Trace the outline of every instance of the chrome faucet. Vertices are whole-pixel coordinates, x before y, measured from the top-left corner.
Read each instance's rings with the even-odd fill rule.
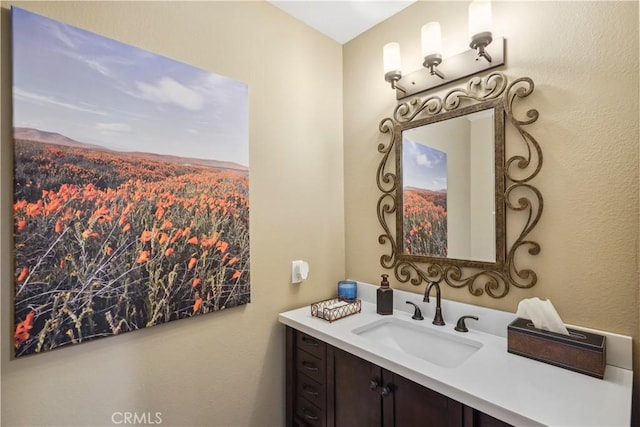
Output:
[[[439,284],[436,282],[430,282],[426,289],[423,301],[429,303],[429,295],[432,287],[435,286],[436,290],[436,310],[433,322],[431,322],[435,325],[441,326],[445,325],[442,315],[441,310],[441,292]]]

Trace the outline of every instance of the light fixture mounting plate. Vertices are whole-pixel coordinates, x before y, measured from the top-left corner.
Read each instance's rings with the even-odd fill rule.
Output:
[[[480,60],[476,60],[476,50],[470,49],[450,57],[444,58],[437,68],[446,77],[443,79],[435,75],[431,75],[428,69],[422,68],[404,76],[396,83],[396,98],[400,100],[437,87],[442,86],[457,80],[474,75],[480,72],[495,68],[504,64],[505,39],[500,37],[493,40],[485,49],[490,55],[493,61]]]

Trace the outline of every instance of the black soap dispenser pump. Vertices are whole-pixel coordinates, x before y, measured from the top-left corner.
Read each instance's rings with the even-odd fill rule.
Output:
[[[377,313],[383,315],[393,315],[393,289],[390,288],[388,280],[387,281],[388,275],[386,274],[381,274],[382,280],[380,286],[377,290]]]

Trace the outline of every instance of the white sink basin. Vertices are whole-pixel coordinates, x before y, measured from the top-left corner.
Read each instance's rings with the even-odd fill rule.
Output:
[[[374,342],[422,359],[442,367],[451,368],[458,366],[481,348],[483,344],[462,336],[426,327],[418,322],[413,323],[393,317],[386,317],[355,329],[351,332]]]

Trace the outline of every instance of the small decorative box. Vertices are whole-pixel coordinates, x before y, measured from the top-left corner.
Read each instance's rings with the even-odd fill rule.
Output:
[[[361,311],[361,299],[356,299],[352,301],[347,301],[341,298],[333,298],[331,299],[325,300],[314,303],[311,306],[311,312],[312,316],[318,317],[331,322],[350,315],[358,313]]]
[[[508,347],[508,352],[530,358],[602,379],[604,375],[606,364],[606,336],[568,328],[570,335],[566,335],[535,328],[532,322],[527,319],[517,318],[508,327],[507,335]]]

